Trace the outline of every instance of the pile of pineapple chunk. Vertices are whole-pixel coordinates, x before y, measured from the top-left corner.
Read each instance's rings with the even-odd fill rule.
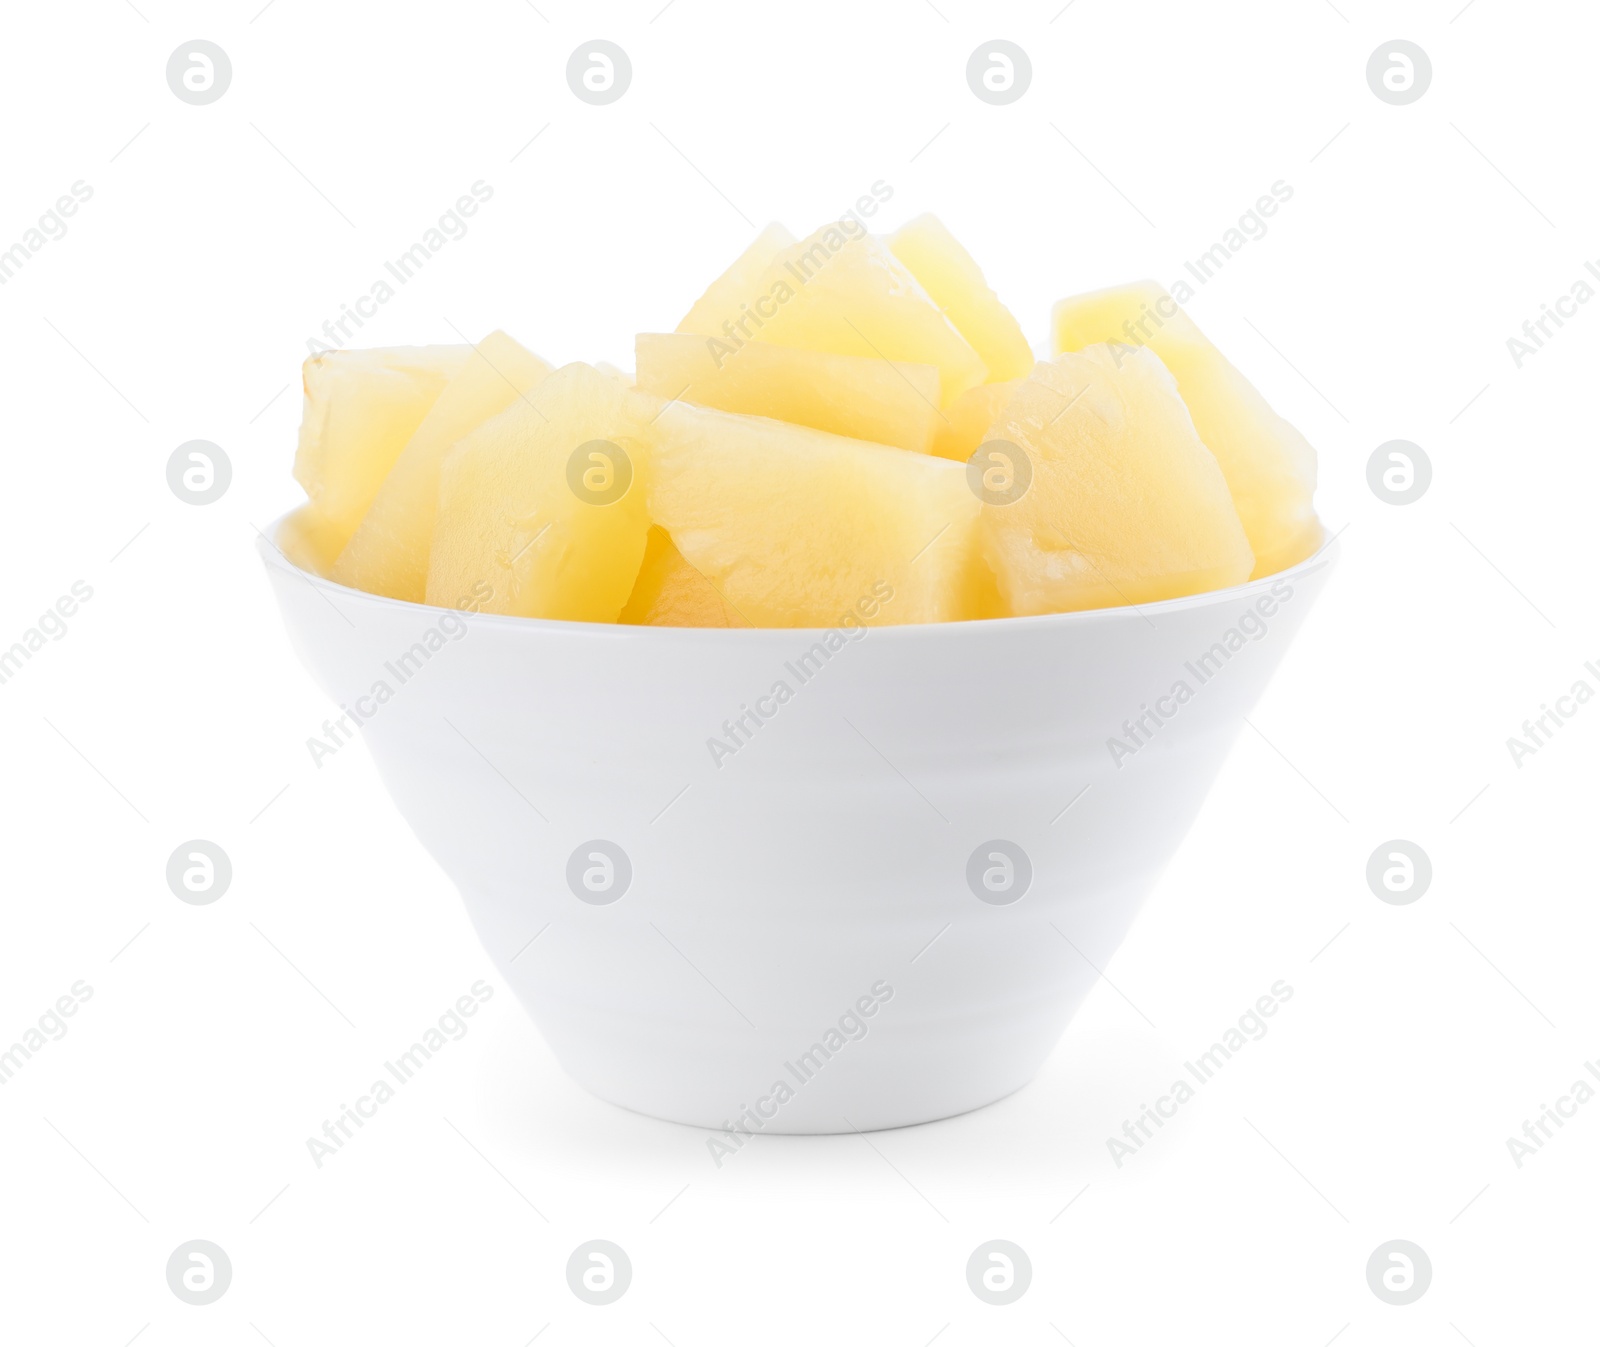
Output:
[[[931,215],[882,238],[845,219],[800,240],[772,224],[693,305],[675,332],[638,335],[635,374],[579,362],[555,369],[501,331],[469,345],[332,351],[308,359],[296,474],[310,501],[285,523],[279,542],[297,563],[348,586],[406,601],[547,619],[676,626],[826,627],[981,619],[1139,604],[1221,588],[1278,571],[1311,555],[1323,534],[1312,508],[1316,455],[1158,285],[1142,283],[1063,300],[1054,308],[1054,359],[1042,362],[963,246]]]

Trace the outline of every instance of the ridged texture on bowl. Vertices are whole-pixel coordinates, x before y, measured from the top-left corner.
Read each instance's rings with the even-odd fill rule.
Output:
[[[599,1096],[648,1114],[699,1125],[777,1132],[863,1131],[950,1116],[1002,1097],[1029,1081],[1116,949],[1153,882],[1189,827],[1225,754],[1327,576],[1328,552],[1278,577],[1174,603],[1049,617],[841,632],[632,628],[470,616],[377,598],[309,577],[262,548],[295,647],[330,697],[367,715],[363,737],[403,815],[461,892],[484,946],[572,1076]],[[567,881],[570,857],[595,838],[620,846],[633,872],[626,893],[608,904],[580,901]],[[1027,892],[1010,903],[981,902],[968,882],[969,858],[996,838],[1019,846],[1033,869]]]

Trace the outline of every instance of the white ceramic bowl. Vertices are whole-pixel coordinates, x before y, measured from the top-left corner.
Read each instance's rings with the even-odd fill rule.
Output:
[[[891,1127],[951,1116],[1001,1098],[1029,1082],[1116,949],[1161,869],[1183,838],[1231,744],[1327,577],[1331,548],[1278,576],[1179,601],[1074,614],[841,632],[644,628],[469,615],[367,595],[303,572],[265,542],[260,547],[295,649],[327,694],[356,715],[383,780],[419,839],[458,886],[483,944],[572,1077],[599,1097],[653,1116],[720,1129],[815,1133]]]

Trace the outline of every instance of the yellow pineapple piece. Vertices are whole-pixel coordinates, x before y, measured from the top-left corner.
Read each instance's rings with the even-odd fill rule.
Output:
[[[1098,345],[1039,364],[1014,395],[974,456],[971,470],[985,489],[981,541],[1009,613],[1024,615],[1153,602],[1243,583],[1255,561],[1217,461],[1202,442],[1168,369],[1149,350]]]
[[[440,467],[448,450],[471,431],[504,410],[549,375],[551,366],[499,330],[477,345],[418,426],[381,485],[366,514],[332,568],[332,578],[342,584],[399,599],[422,602],[426,595],[428,570],[438,504]]]
[[[999,416],[1009,399],[1021,383],[1020,378],[1003,382],[983,384],[965,392],[943,411],[932,447],[932,453],[965,463],[984,438],[989,427]]]
[[[1032,349],[1017,321],[988,286],[980,267],[937,217],[927,213],[912,220],[890,237],[888,246],[984,361],[991,383],[1025,378],[1035,364]]]
[[[289,561],[302,569],[321,576],[328,576],[340,550],[337,533],[308,502],[282,520],[273,543]]]
[[[781,223],[773,222],[768,224],[743,253],[702,295],[676,329],[680,333],[723,336],[724,324],[739,321],[759,297],[768,294],[763,276],[781,252],[795,244],[793,236]]]
[[[439,505],[426,589],[426,602],[452,608],[470,604],[479,611],[575,621],[615,622],[633,587],[644,555],[649,522],[645,508],[649,466],[643,437],[658,404],[585,364],[564,366],[456,444],[444,457],[440,475]]]
[[[732,358],[751,341],[906,364],[931,364],[940,370],[941,407],[986,378],[983,361],[883,241],[864,233],[858,225],[829,224],[800,242],[779,250],[752,285],[749,250],[696,306],[677,329],[716,340],[716,354]]]
[[[1254,575],[1273,574],[1304,559],[1319,547],[1324,533],[1312,507],[1317,468],[1315,450],[1296,429],[1276,413],[1253,386],[1206,337],[1162,286],[1148,281],[1065,299],[1056,304],[1053,319],[1056,351],[1073,351],[1101,341],[1149,347],[1171,371],[1201,438],[1220,464],[1256,558]]]
[[[618,619],[620,623],[638,625],[710,627],[745,627],[749,625],[721,596],[706,577],[685,561],[664,529],[653,525],[649,531],[644,559],[631,594]]]
[[[988,562],[983,556],[980,548],[979,555],[973,567],[969,583],[967,601],[967,616],[972,619],[987,619],[1000,618],[1014,615],[1000,591],[998,578]]]
[[[470,346],[444,346],[383,348],[326,352],[311,357],[303,364],[304,410],[293,471],[339,549],[353,533],[395,461],[443,389],[465,363]]]
[[[675,403],[663,408],[652,427],[651,517],[667,530],[681,553],[752,626],[821,628],[939,621],[969,616],[979,503],[960,464],[771,420]]]
[[[707,349],[717,343],[690,334],[639,334],[636,339],[637,387],[651,394],[732,412],[763,416],[919,452],[927,452],[939,419],[939,371],[933,367],[757,343],[730,354]]]

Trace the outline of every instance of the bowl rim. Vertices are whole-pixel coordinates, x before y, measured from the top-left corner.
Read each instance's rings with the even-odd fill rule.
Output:
[[[456,614],[476,625],[528,633],[546,632],[613,640],[650,641],[676,640],[733,641],[749,644],[764,637],[789,639],[797,633],[821,637],[845,626],[733,628],[641,625],[537,618],[495,613],[481,613],[398,599],[346,586],[295,564],[277,543],[282,528],[304,505],[283,513],[264,531],[258,529],[255,546],[267,568],[298,577],[325,598],[421,613]],[[1282,570],[1229,587],[1145,604],[1129,604],[1059,613],[861,627],[876,639],[911,640],[959,639],[962,632],[1084,627],[1148,619],[1165,614],[1250,601],[1271,591],[1276,584],[1298,580],[1333,566],[1340,556],[1339,539],[1347,525],[1332,533],[1323,525],[1320,545],[1310,556]]]

